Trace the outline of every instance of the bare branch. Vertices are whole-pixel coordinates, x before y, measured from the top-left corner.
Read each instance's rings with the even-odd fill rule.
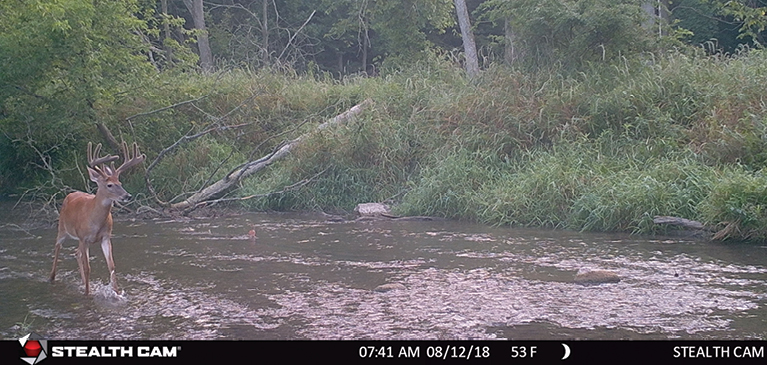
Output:
[[[297,189],[306,185],[327,171],[327,168],[322,171],[309,178],[305,179],[293,184],[286,186],[280,190],[267,193],[250,195],[241,197],[227,198],[223,198],[212,200],[204,201],[197,203],[193,206],[185,210],[184,213],[187,214],[200,207],[211,206],[222,202],[243,201],[258,198],[264,198],[285,193]]]
[[[310,134],[306,134],[286,143],[268,155],[257,160],[246,163],[238,170],[233,171],[222,179],[194,194],[184,201],[170,205],[175,209],[187,209],[207,200],[216,195],[228,190],[242,179],[255,173],[263,169],[271,164],[275,161],[287,155],[293,148],[301,143]],[[318,126],[316,130],[321,131],[333,125],[343,123],[357,116],[367,107],[372,104],[372,100],[368,99],[356,105],[345,112]]]
[[[280,54],[277,59],[282,59],[282,57],[286,51],[288,49],[295,38],[308,23],[316,13],[316,10],[313,10],[309,17],[306,20],[292,36],[291,36],[283,50]]]
[[[260,19],[258,15],[254,13],[249,9],[238,3],[238,4],[229,5],[227,4],[221,4],[209,2],[203,2],[206,4],[210,5],[209,12],[218,8],[230,8],[242,10],[246,12],[258,23],[259,27],[263,26]]]
[[[145,175],[145,182],[148,189],[158,203],[163,206],[168,206],[170,203],[160,200],[151,184],[150,177],[151,172],[167,154],[184,144],[194,140],[215,131],[223,131],[231,129],[240,128],[251,124],[249,123],[245,123],[241,124],[228,126],[221,126],[213,127],[193,135],[185,135],[183,136],[170,146],[162,150],[147,168]]]
[[[127,117],[125,121],[129,121],[135,118],[149,115],[163,111],[175,108],[179,106],[195,102],[204,99],[210,95],[207,94],[194,99],[184,101],[171,105],[147,112],[140,113]]]
[[[150,177],[151,172],[167,154],[184,144],[215,131],[223,131],[243,127],[251,124],[245,123],[237,125],[228,125],[222,126],[218,124],[225,120],[244,105],[250,102],[262,93],[260,91],[255,93],[243,101],[237,106],[221,117],[214,116],[197,107],[194,102],[208,96],[207,94],[199,98],[186,101],[179,103],[150,112],[136,115],[144,115],[168,109],[177,106],[189,103],[198,110],[210,118],[215,126],[202,131],[193,135],[190,134],[194,128],[187,133],[170,146],[161,151],[148,167],[145,173],[145,183],[147,188],[154,198],[156,202],[162,206],[168,206],[170,203],[161,200],[151,184]]]

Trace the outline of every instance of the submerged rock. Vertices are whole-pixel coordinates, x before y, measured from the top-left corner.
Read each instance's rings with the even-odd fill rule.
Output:
[[[621,278],[618,274],[611,271],[601,270],[596,270],[594,271],[590,271],[582,272],[575,275],[574,282],[580,284],[592,284],[615,283],[620,282]]]
[[[386,292],[394,290],[403,290],[407,288],[402,284],[396,283],[388,283],[390,284],[385,284],[377,286],[374,290],[374,291],[381,292]]]

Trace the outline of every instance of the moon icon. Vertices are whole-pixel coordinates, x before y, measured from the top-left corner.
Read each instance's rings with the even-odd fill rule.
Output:
[[[569,346],[563,343],[562,343],[565,352],[563,357],[562,360],[563,360],[567,359],[570,355],[571,354],[571,350],[570,350]]]

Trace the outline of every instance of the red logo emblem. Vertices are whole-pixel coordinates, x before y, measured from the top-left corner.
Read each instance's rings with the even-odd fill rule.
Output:
[[[47,340],[40,336],[34,333],[31,333],[19,339],[19,341],[27,357],[21,357],[21,359],[31,365],[37,364],[38,363],[47,357]]]

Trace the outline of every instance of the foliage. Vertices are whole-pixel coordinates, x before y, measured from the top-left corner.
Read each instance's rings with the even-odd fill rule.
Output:
[[[653,232],[652,217],[658,215],[691,216],[694,212],[689,203],[705,196],[705,185],[698,182],[708,169],[689,158],[650,157],[655,155],[649,147],[633,145],[630,140],[612,140],[609,134],[593,142],[587,142],[546,151],[538,151],[528,156],[530,162],[511,168],[507,176],[494,183],[488,184],[487,200],[483,220],[490,222],[569,228],[583,230]]]
[[[495,21],[508,21],[516,37],[522,41],[518,46],[524,54],[526,63],[540,68],[559,63],[566,68],[574,68],[591,61],[611,61],[623,56],[629,56],[649,49],[649,33],[640,26],[646,19],[639,6],[640,2],[635,0],[610,1],[606,0],[559,0],[555,1],[527,0],[517,1],[491,0],[484,3],[482,8],[488,18]]]
[[[318,2],[309,2],[292,0],[272,1],[238,1],[233,4],[208,4],[209,26],[214,53],[225,63],[260,67],[278,65],[303,70],[315,66],[344,75],[366,70],[360,69],[374,63],[379,68],[384,58],[393,57],[390,61],[400,63],[427,49],[432,45],[427,35],[442,32],[453,24],[451,0],[409,0],[402,2],[367,0],[326,0]]]
[[[721,224],[720,228],[727,223],[735,223],[738,231],[731,233],[731,237],[758,240],[764,241],[767,236],[767,178],[762,170],[755,173],[746,172],[737,167],[723,169],[711,191],[700,204],[702,220],[711,224]]]
[[[737,32],[733,30],[731,25],[721,20],[716,18],[717,12],[715,7],[708,0],[681,0],[675,1],[669,5],[670,17],[674,25],[678,29],[685,29],[688,33],[685,39],[689,44],[696,45],[705,45],[710,49],[714,47],[713,52],[720,49],[731,53],[738,47]]]
[[[740,230],[729,236],[765,240],[763,204],[758,195],[763,193],[765,107],[760,100],[766,71],[763,52],[755,51],[737,58],[715,57],[691,57],[676,53],[651,62],[629,63],[619,67],[587,69],[581,77],[534,77],[524,74],[486,72],[486,78],[477,88],[458,88],[452,98],[432,97],[446,136],[446,145],[424,166],[398,207],[405,214],[430,214],[476,220],[493,224],[528,225],[590,230],[652,232],[662,229],[651,222],[654,215],[671,215],[702,221],[714,226],[721,222],[736,222]]]
[[[712,2],[717,9],[719,14],[731,17],[738,22],[740,26],[738,38],[750,38],[754,45],[759,46],[764,46],[765,41],[764,32],[767,25],[767,3],[763,1],[756,1],[744,0],[734,1],[712,0]]]
[[[39,173],[28,166],[28,161],[38,161],[42,165],[49,157],[57,166],[65,155],[59,154],[75,145],[81,145],[83,132],[97,119],[103,117],[97,112],[100,106],[111,102],[130,87],[131,81],[149,74],[151,68],[145,61],[145,45],[138,33],[146,29],[146,23],[133,15],[142,11],[136,1],[100,1],[88,2],[64,0],[59,1],[36,0],[20,2],[1,2],[0,7],[0,128],[3,132],[0,138],[0,167],[12,185],[21,177]]]
[[[468,150],[455,148],[435,155],[433,160],[420,172],[420,178],[412,182],[412,187],[408,192],[398,210],[405,215],[412,214],[434,215],[458,219],[478,219],[477,213],[481,208],[477,203],[477,191],[489,181],[496,181],[497,168],[493,162],[497,157],[484,151],[473,152]]]
[[[742,46],[753,46],[760,47],[764,42],[764,28],[767,23],[767,16],[765,16],[766,3],[762,1],[687,0],[672,1],[669,6],[670,17],[676,29],[684,29],[688,36],[686,40],[690,45],[702,45],[711,53],[719,52],[734,53]]]

